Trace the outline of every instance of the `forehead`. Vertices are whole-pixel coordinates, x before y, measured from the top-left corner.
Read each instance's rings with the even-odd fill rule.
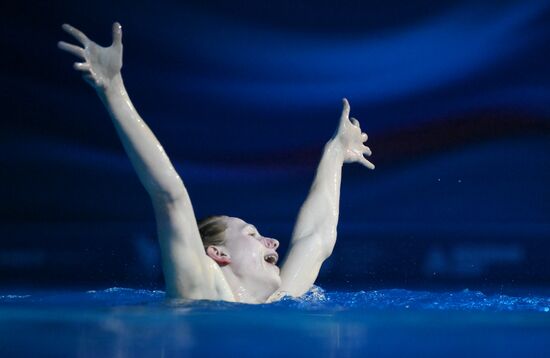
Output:
[[[231,228],[235,230],[242,230],[248,228],[256,229],[254,226],[239,218],[233,217],[227,217],[226,221],[229,228]]]

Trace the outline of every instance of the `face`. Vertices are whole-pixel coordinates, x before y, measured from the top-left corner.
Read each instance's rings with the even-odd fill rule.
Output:
[[[225,233],[225,242],[224,246],[231,260],[230,267],[234,274],[249,288],[255,290],[271,290],[271,293],[277,290],[281,284],[281,280],[279,274],[279,269],[276,265],[278,259],[278,255],[276,251],[279,245],[278,241],[274,239],[262,236],[254,226],[238,218],[230,217],[225,218],[227,226]]]

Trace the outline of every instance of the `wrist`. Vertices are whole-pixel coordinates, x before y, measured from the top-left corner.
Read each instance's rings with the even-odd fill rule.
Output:
[[[96,91],[102,101],[107,102],[126,96],[126,89],[122,80],[122,76],[119,72],[108,82],[102,87],[96,87]]]
[[[125,93],[124,85],[120,71],[118,73],[113,76],[110,80],[106,82],[104,86],[95,88],[101,97],[108,97],[114,95],[121,94]]]
[[[329,155],[335,159],[339,161],[344,162],[345,153],[345,149],[342,143],[338,139],[337,137],[334,137],[328,141],[325,145],[324,150],[325,154]]]

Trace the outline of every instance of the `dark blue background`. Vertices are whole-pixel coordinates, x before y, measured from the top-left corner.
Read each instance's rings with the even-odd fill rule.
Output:
[[[123,75],[134,104],[160,140],[187,185],[198,217],[218,213],[238,216],[254,224],[265,234],[280,239],[284,252],[295,217],[307,193],[324,143],[334,134],[344,96],[350,100],[352,112],[369,134],[376,170],[372,172],[355,164],[344,167],[338,243],[320,278],[321,285],[355,289],[444,285],[511,288],[548,285],[550,240],[550,3],[546,1],[414,1],[355,1],[334,3],[311,1],[243,2],[107,2],[26,2],[2,12],[2,86],[0,276],[0,283],[27,286],[162,286],[153,213],[147,196],[137,179],[98,97],[71,67],[74,58],[56,49],[56,41],[70,39],[59,27],[68,21],[101,44],[109,44],[113,20],[123,23],[124,62]]]

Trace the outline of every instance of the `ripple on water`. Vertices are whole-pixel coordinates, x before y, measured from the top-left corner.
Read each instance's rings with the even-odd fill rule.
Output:
[[[486,295],[482,292],[466,290],[455,292],[443,292],[413,291],[402,289],[390,289],[367,291],[348,292],[340,291],[326,291],[320,287],[315,286],[300,298],[284,297],[273,305],[277,307],[305,310],[345,310],[354,309],[387,310],[464,311],[489,311],[494,312],[521,311],[550,312],[550,297],[536,296],[528,296]],[[47,305],[103,306],[108,307],[124,305],[166,305],[165,292],[158,290],[149,290],[114,287],[109,289],[72,292],[53,291],[55,292],[20,294],[6,294],[0,295],[0,304],[16,304],[36,306]],[[202,307],[231,307],[232,304],[203,301],[199,302],[183,301],[182,305]]]

